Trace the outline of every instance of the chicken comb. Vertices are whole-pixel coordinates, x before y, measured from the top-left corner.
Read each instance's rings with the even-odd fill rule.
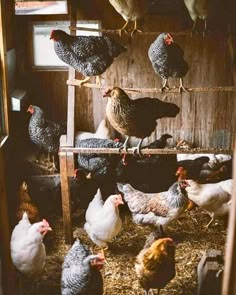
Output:
[[[178,175],[184,171],[185,170],[184,167],[180,166],[180,168],[179,166],[176,172],[176,175]]]
[[[42,220],[43,226],[48,227],[50,227],[48,221],[45,219]]]

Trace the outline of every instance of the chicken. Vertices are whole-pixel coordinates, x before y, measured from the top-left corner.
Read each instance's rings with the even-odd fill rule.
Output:
[[[83,245],[81,241],[77,239],[65,257],[64,262],[62,266],[61,287],[61,295],[103,295],[103,280],[100,271],[104,263],[104,259],[101,253],[96,255],[92,255],[88,249],[87,246]]]
[[[80,131],[76,132],[75,137],[75,141],[91,138],[109,139],[113,139],[113,137],[110,131],[106,125],[106,121],[104,120],[102,120],[99,125],[95,133]]]
[[[224,161],[218,164],[216,168],[212,173],[207,175],[206,183],[207,182],[218,182],[224,180],[226,180],[232,178],[232,159],[230,160]]]
[[[50,121],[46,118],[43,110],[39,106],[30,105],[27,111],[31,113],[31,117],[29,123],[28,129],[30,138],[31,141],[39,147],[39,149],[43,150],[49,153],[52,153],[53,157],[53,169],[56,170],[55,155],[57,155],[59,148],[61,135],[66,134],[66,122],[56,122]]]
[[[28,216],[29,220],[31,224],[39,221],[40,219],[39,215],[39,211],[35,204],[32,201],[30,197],[28,192],[28,188],[26,182],[23,182],[19,189],[18,193],[18,197],[19,203],[16,210],[16,215],[19,222],[22,218],[25,211],[26,212]]]
[[[202,157],[204,156],[209,158],[209,167],[213,169],[217,168],[219,164],[225,161],[231,160],[232,158],[232,156],[227,154],[177,154],[177,161],[188,160],[193,160],[197,158]]]
[[[67,64],[73,67],[77,71],[81,73],[85,76],[85,79],[79,81],[81,85],[89,80],[91,76],[96,76],[100,75],[106,71],[107,69],[113,62],[116,57],[123,52],[126,51],[126,48],[118,43],[114,40],[108,36],[72,36],[61,30],[53,30],[51,33],[50,39],[53,39],[54,43],[54,48],[55,52],[60,59]]]
[[[193,160],[185,160],[177,162],[178,168],[177,172],[176,170],[176,175],[178,176],[178,180],[187,179],[199,180],[201,177],[201,173],[205,168],[204,169],[204,164],[209,162],[209,157],[202,156]]]
[[[199,19],[202,19],[204,22],[204,27],[203,36],[205,36],[207,30],[207,26],[208,8],[208,0],[184,0],[184,2],[191,18],[194,23],[193,24],[192,33],[194,33],[195,32],[197,23]]]
[[[97,180],[112,180],[114,177],[114,170],[120,158],[120,155],[114,154],[110,155],[106,154],[97,154],[89,153],[91,154],[82,153],[78,155],[78,166],[82,169],[89,173],[88,177]],[[79,140],[75,142],[75,146],[81,148],[121,148],[123,143],[113,141],[108,139],[89,138],[91,139]]]
[[[157,38],[150,46],[148,51],[148,55],[154,70],[163,80],[163,84],[161,90],[162,91],[165,89],[169,89],[168,79],[171,77],[174,78],[179,78],[180,82],[179,91],[187,91],[183,85],[183,78],[187,73],[189,68],[187,63],[184,59],[184,53],[177,43],[174,42],[172,36],[168,33],[161,33]]]
[[[134,189],[130,184],[123,184],[119,183],[117,184],[119,191],[124,194],[124,198],[132,214],[134,222],[138,224],[152,224],[158,226],[162,225],[164,230],[172,221],[177,219],[184,211],[188,204],[188,199],[187,194],[185,189],[188,184],[184,179],[180,181],[176,182],[170,187],[168,191],[159,193],[152,193],[148,194]]]
[[[46,255],[45,247],[43,243],[43,239],[47,232],[52,230],[48,223],[44,218],[42,221],[32,224],[29,221],[27,213],[25,212],[22,218],[19,222],[15,227],[12,233],[10,245],[12,262],[19,272],[27,276],[32,277],[39,275],[43,271],[45,263]]]
[[[151,289],[158,289],[158,295],[160,290],[166,286],[175,276],[175,244],[171,238],[159,238],[150,245],[152,246],[142,249],[136,258],[135,265],[135,270],[140,284],[145,291],[146,295],[150,294],[149,291]]]
[[[112,195],[104,202],[103,202],[100,190],[99,188],[94,198],[90,203],[86,212],[86,217],[85,215],[86,222],[84,228],[90,238],[95,244],[103,249],[108,247],[107,243],[111,241],[121,230],[122,224],[119,214],[118,206],[123,203],[121,195]]]
[[[130,155],[126,155],[125,162],[123,160],[119,162],[116,168],[117,181],[119,182],[131,184],[135,189],[140,190],[147,193],[159,192],[166,191],[176,180],[175,174],[177,167],[176,155],[148,155],[141,158],[136,156]]]
[[[142,147],[144,148],[153,149],[161,149],[165,148],[167,144],[167,140],[171,138],[172,138],[172,136],[168,134],[162,134],[160,138],[154,141],[146,146]]]
[[[188,198],[198,205],[200,207],[207,211],[211,218],[210,222],[206,226],[207,228],[211,224],[216,217],[226,215],[229,211],[231,203],[231,198],[233,182],[231,178],[227,180],[215,183],[200,184],[193,180],[187,180],[189,185],[186,189],[188,196]]]
[[[134,21],[135,23],[134,28],[131,33],[131,37],[135,31],[139,31],[137,28],[137,21],[143,18],[147,12],[148,2],[147,0],[109,0],[110,3],[115,9],[123,18],[126,22],[124,26],[119,30],[121,35],[121,33],[127,26],[130,21]]]
[[[149,97],[141,98],[133,100],[120,88],[116,87],[107,90],[102,97],[108,97],[108,101],[106,107],[106,114],[107,118],[113,127],[115,129],[122,134],[126,135],[127,137],[123,146],[126,150],[128,141],[130,136],[134,136],[140,138],[139,144],[134,150],[134,152],[138,152],[140,155],[140,149],[143,139],[148,136],[153,132],[157,125],[156,120],[166,117],[175,117],[179,112],[179,107],[175,104],[162,101],[158,99],[153,99]]]

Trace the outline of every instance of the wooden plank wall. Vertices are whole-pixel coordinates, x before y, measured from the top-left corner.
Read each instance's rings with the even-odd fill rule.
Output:
[[[236,129],[235,119],[236,111],[236,105],[234,101],[235,93],[219,92],[209,93],[159,94],[148,93],[138,94],[132,94],[132,98],[144,96],[156,97],[173,102],[180,106],[182,112],[174,119],[163,119],[159,122],[158,127],[152,138],[157,137],[164,132],[172,134],[175,140],[184,139],[194,142],[197,146],[208,147],[228,148],[233,147]],[[184,80],[186,86],[193,87],[228,86],[235,84],[233,75],[235,66],[230,48],[230,40],[226,31],[226,22],[225,15],[221,13],[221,18],[217,18],[217,24],[210,25],[211,32],[204,38],[199,35],[174,36],[174,40],[184,49],[185,57],[190,69]],[[120,41],[128,47],[128,51],[118,57],[111,67],[103,75],[102,84],[123,87],[160,87],[160,79],[153,70],[147,55],[150,44],[155,40],[156,36],[136,34],[131,41],[124,35]],[[42,105],[53,119],[66,119],[67,97],[67,88],[66,84],[67,72],[29,72],[29,79],[27,83],[33,101]],[[102,91],[95,89],[76,89],[76,126],[84,130],[93,131],[105,116],[105,108],[106,100],[102,99]],[[124,21],[114,10],[106,0],[80,1],[78,19],[101,19],[103,28],[112,29],[121,27]],[[186,10],[183,14],[159,15],[148,15],[143,27],[145,31],[167,31],[171,32],[190,31],[191,27]]]

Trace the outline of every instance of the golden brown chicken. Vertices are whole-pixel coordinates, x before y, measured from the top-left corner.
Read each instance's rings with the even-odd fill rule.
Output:
[[[103,97],[108,97],[108,101],[106,107],[106,116],[113,128],[122,134],[126,135],[127,137],[123,146],[125,150],[130,136],[134,136],[140,138],[139,145],[133,150],[140,153],[140,149],[143,139],[151,135],[157,125],[156,120],[167,117],[176,117],[180,110],[176,104],[162,101],[156,98],[145,97],[136,99],[132,99],[127,95],[125,91],[118,87],[114,87],[111,89],[107,89],[103,95]]]
[[[124,26],[119,30],[121,35],[121,32],[126,28],[130,21],[134,21],[135,25],[134,24],[134,28],[131,32],[131,36],[136,31],[141,31],[137,29],[137,21],[143,18],[147,11],[148,1],[146,0],[109,0],[110,3],[115,9],[123,18],[126,22]]]
[[[40,221],[39,211],[35,204],[32,201],[30,195],[29,197],[28,188],[26,182],[23,182],[19,189],[18,194],[19,205],[18,206],[16,210],[17,221],[18,220],[19,222],[22,218],[25,211],[26,212],[28,216],[28,218],[31,224]]]
[[[158,289],[158,295],[160,290],[166,286],[175,276],[175,244],[171,238],[160,238],[152,243],[150,247],[145,248],[137,255],[135,265],[135,270],[141,287],[145,290],[145,294],[148,295],[150,289]]]

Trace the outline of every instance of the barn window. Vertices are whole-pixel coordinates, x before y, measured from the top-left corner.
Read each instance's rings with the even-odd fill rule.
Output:
[[[50,38],[50,34],[53,29],[60,29],[65,31],[69,34],[69,22],[57,21],[58,22],[37,22],[31,23],[32,41],[32,47],[31,45],[32,53],[32,67],[37,70],[44,70],[47,68],[53,70],[67,70],[68,66],[62,61],[57,56],[54,51],[53,42]],[[77,26],[85,28],[96,29],[100,28],[100,21],[81,21],[77,22]],[[98,32],[84,31],[76,31],[77,35],[98,35]]]
[[[67,14],[67,2],[66,0],[48,1],[39,1],[23,0],[25,1],[19,0],[15,0],[15,14],[18,15],[34,15],[63,14]]]

